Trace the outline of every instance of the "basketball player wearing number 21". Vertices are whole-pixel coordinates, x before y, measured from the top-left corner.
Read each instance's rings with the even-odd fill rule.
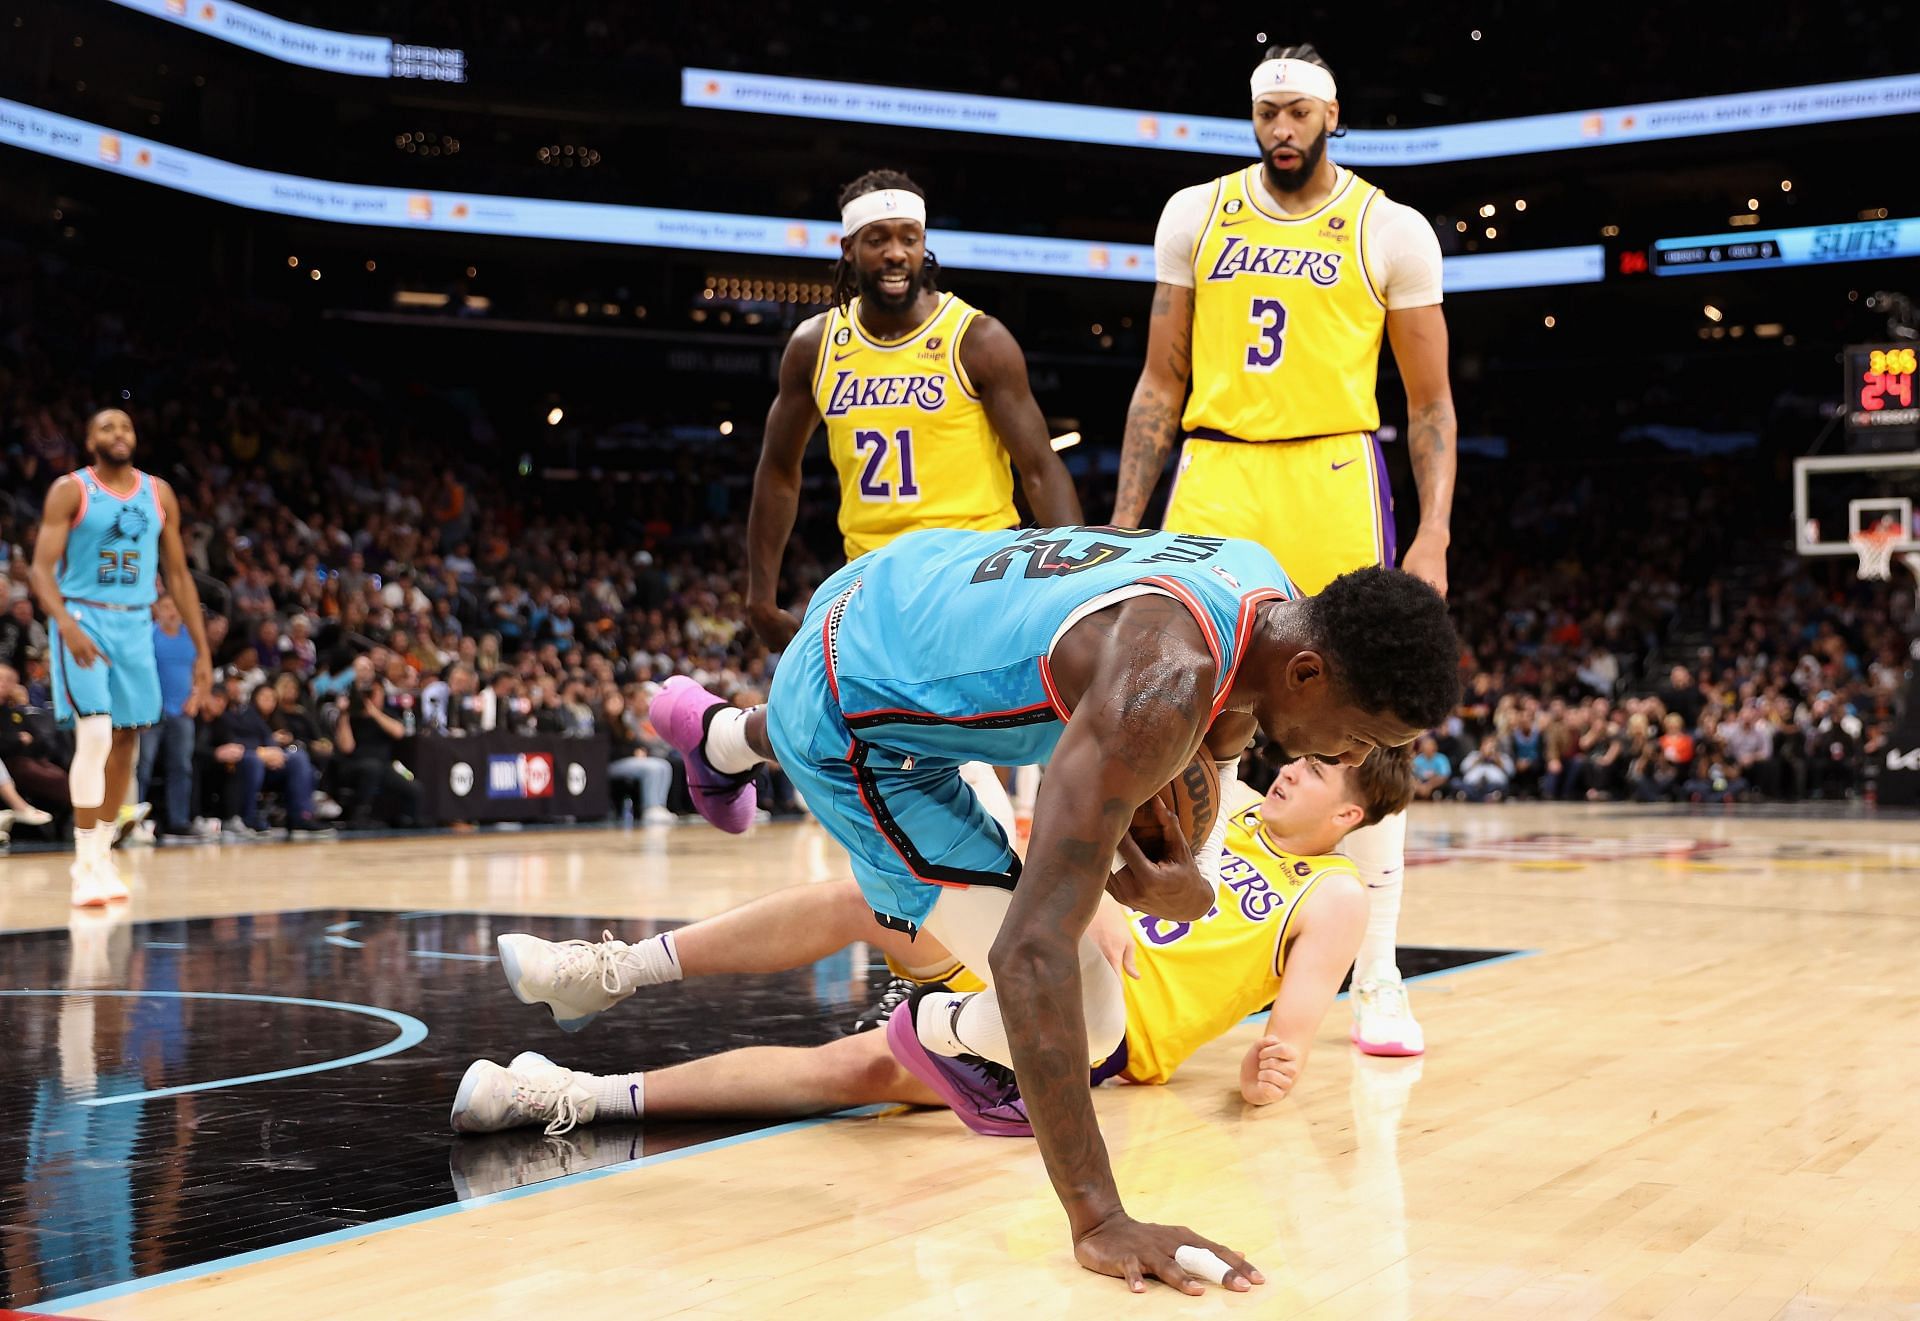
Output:
[[[151,610],[162,570],[195,647],[192,690],[183,711],[192,716],[211,688],[211,664],[199,602],[181,539],[179,504],[169,484],[132,466],[137,436],[126,412],[107,408],[89,419],[85,444],[94,464],[53,483],[47,495],[30,574],[32,586],[56,631],[51,650],[55,713],[61,725],[76,730],[69,776],[77,855],[71,869],[73,906],[98,907],[130,897],[109,857],[116,811],[126,797],[141,728],[159,721],[162,703],[153,645]]]
[[[1004,530],[1020,523],[1013,501],[1013,465],[1039,526],[1064,527],[1084,522],[1071,478],[1051,446],[1044,417],[1032,395],[1023,352],[1006,326],[938,286],[939,262],[927,248],[925,196],[917,183],[898,171],[872,170],[841,191],[842,256],[835,269],[832,309],[800,325],[785,350],[755,476],[749,518],[747,615],[756,634],[767,647],[784,650],[800,622],[779,604],[781,567],[799,504],[803,454],[820,421],[827,424],[829,452],[842,484],[838,518],[848,561],[880,548],[906,532],[929,528]],[[963,773],[996,821],[1014,831],[1013,806],[992,767],[971,763]],[[753,790],[723,785],[742,828],[753,816]]]
[[[1185,438],[1163,524],[1169,530],[1251,539],[1267,546],[1300,588],[1313,593],[1349,569],[1395,561],[1391,489],[1378,444],[1377,370],[1383,330],[1406,388],[1410,452],[1421,505],[1419,527],[1401,565],[1444,593],[1456,456],[1438,242],[1425,218],[1327,157],[1328,139],[1340,130],[1335,77],[1313,47],[1273,48],[1251,77],[1252,123],[1262,158],[1256,164],[1174,194],[1164,209],[1156,236],[1156,285],[1146,362],[1129,407],[1113,523],[1138,527],[1176,436]],[[1354,1043],[1370,1054],[1411,1055],[1424,1051],[1423,1034],[1409,1007],[1395,956],[1405,845],[1405,815],[1398,814],[1350,836],[1344,847],[1368,886],[1371,918],[1354,973]]]

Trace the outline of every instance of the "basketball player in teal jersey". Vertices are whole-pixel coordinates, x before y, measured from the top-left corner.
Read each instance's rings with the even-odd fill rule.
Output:
[[[980,1133],[1033,1133],[1069,1219],[1077,1260],[1140,1289],[1149,1275],[1192,1293],[1202,1287],[1177,1260],[1181,1247],[1215,1252],[1228,1287],[1245,1290],[1262,1279],[1240,1256],[1185,1229],[1135,1221],[1123,1210],[1087,1089],[1087,1067],[1110,1056],[1125,1032],[1125,998],[1117,976],[1086,933],[1135,810],[1206,748],[1212,759],[1234,761],[1258,728],[1296,752],[1357,766],[1374,747],[1405,745],[1457,704],[1457,639],[1439,594],[1407,573],[1377,567],[1342,576],[1316,598],[1302,599],[1271,554],[1249,541],[1093,526],[1004,532],[912,532],[846,566],[821,585],[776,675],[766,707],[737,711],[682,676],[667,681],[651,709],[652,724],[714,783],[776,757],[825,828],[847,849],[865,900],[883,926],[912,935],[923,928],[991,985],[970,995],[925,988],[897,1010],[886,1027],[894,1056]],[[1128,842],[1113,897],[1154,917],[1194,921],[1215,901],[1182,843],[1156,863]],[[1047,763],[1024,868],[958,771],[970,759],[995,764]],[[725,818],[725,801],[701,806]]]
[[[108,408],[90,418],[85,444],[94,464],[54,482],[48,493],[32,559],[31,584],[56,631],[50,651],[55,713],[61,725],[75,729],[75,752],[69,775],[77,857],[71,869],[73,906],[93,907],[127,900],[128,891],[109,858],[115,815],[127,792],[137,751],[139,730],[160,719],[161,695],[153,649],[151,612],[161,569],[195,646],[193,690],[183,710],[191,716],[211,688],[211,665],[200,604],[181,541],[179,504],[169,484],[132,466],[137,436],[126,412]]]

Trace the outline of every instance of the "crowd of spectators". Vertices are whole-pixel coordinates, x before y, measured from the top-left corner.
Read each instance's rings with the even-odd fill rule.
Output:
[[[411,824],[418,811],[406,758],[409,737],[503,730],[604,738],[626,808],[653,822],[686,805],[676,762],[645,721],[655,683],[684,672],[747,705],[763,697],[775,662],[743,626],[745,471],[733,455],[674,454],[653,485],[554,493],[402,394],[295,366],[242,366],[234,348],[171,356],[136,329],[137,321],[42,292],[34,329],[0,341],[0,760],[26,804],[63,809],[65,738],[49,719],[47,632],[26,587],[34,525],[48,484],[80,462],[84,427],[104,361],[130,386],[144,464],[172,480],[182,502],[187,551],[206,604],[217,679],[214,700],[192,717],[184,714],[191,650],[170,604],[155,611],[167,715],[142,746],[140,787],[163,832],[188,839],[329,828]],[[1728,504],[1774,499],[1746,466],[1580,466],[1509,461],[1467,467],[1451,560],[1466,702],[1419,750],[1422,797],[1685,800],[1852,795],[1893,714],[1916,622],[1911,589],[1856,591],[1849,576],[1817,577],[1796,563],[1726,586],[1739,521],[1720,516]],[[788,600],[800,602],[834,556],[830,509],[805,521],[814,543],[789,555]],[[778,811],[795,807],[789,788],[770,782],[762,802]],[[1108,508],[1112,494],[1084,475],[1087,508]],[[244,336],[201,325],[201,343],[236,345]]]

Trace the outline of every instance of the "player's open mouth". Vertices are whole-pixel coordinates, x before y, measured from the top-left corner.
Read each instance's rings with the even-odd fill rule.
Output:
[[[1298,152],[1290,150],[1280,150],[1273,152],[1271,158],[1276,165],[1283,167],[1291,167],[1298,164],[1301,158]]]
[[[908,289],[910,282],[909,276],[903,272],[883,275],[879,281],[879,288],[885,293],[892,295],[904,294]]]

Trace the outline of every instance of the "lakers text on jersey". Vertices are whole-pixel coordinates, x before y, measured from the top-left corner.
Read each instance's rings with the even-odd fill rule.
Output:
[[[978,311],[954,295],[943,293],[933,315],[912,333],[896,341],[877,340],[860,325],[859,301],[828,313],[814,376],[814,399],[828,430],[830,455],[841,482],[839,522],[849,560],[881,546],[905,532],[926,528],[1004,529],[1016,525],[1011,464],[959,359],[961,341]]]
[[[1377,427],[1376,375],[1386,309],[1367,265],[1363,238],[1366,216],[1381,190],[1343,169],[1333,195],[1318,210],[1295,217],[1274,213],[1255,184],[1258,164],[1216,180],[1211,214],[1195,248],[1191,395],[1182,421],[1186,434],[1212,440],[1275,441],[1374,431]]]
[[[1123,978],[1127,1009],[1125,1077],[1140,1083],[1164,1083],[1197,1049],[1272,1002],[1280,990],[1287,944],[1298,913],[1316,886],[1330,874],[1358,875],[1351,861],[1339,856],[1302,857],[1277,849],[1261,827],[1258,803],[1230,816],[1214,906],[1207,915],[1189,924],[1136,914],[1133,924],[1138,978]]]

